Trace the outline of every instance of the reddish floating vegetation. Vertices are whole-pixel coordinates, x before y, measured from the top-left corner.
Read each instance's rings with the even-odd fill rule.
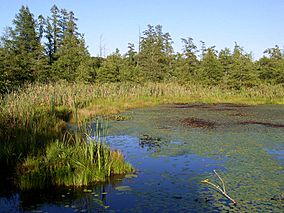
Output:
[[[222,104],[218,104],[216,105],[220,105],[224,107],[230,107],[239,108],[246,107],[250,107],[250,105],[242,104],[238,104],[228,103],[224,103]]]
[[[254,124],[258,125],[262,125],[267,127],[278,128],[284,128],[284,124],[275,124],[266,122],[262,122],[250,120],[251,121],[244,121],[239,123],[239,124],[246,125]]]
[[[202,103],[196,104],[178,103],[174,105],[174,108],[195,108],[206,109],[210,109],[218,111],[224,111],[235,110],[236,108],[249,107],[249,105],[239,104],[232,104],[228,103],[220,104],[204,104]]]
[[[178,103],[174,105],[174,108],[208,108],[212,107],[210,105],[202,104],[190,104],[182,103]]]
[[[181,121],[184,125],[194,128],[204,128],[211,129],[215,127],[215,122],[209,121],[203,119],[195,118],[191,117],[193,118],[188,118]]]
[[[234,113],[236,114],[231,114],[231,116],[244,117],[250,116],[248,114],[244,113]]]
[[[217,111],[230,111],[235,110],[237,109],[225,107],[217,107],[219,108],[215,107],[217,108],[210,108],[210,110]]]

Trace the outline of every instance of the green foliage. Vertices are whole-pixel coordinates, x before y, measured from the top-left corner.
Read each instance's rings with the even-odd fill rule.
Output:
[[[5,57],[4,48],[0,47],[0,94],[4,93],[7,89],[8,85],[7,86],[8,81],[7,76],[7,71],[5,69],[5,64],[4,66],[5,61]]]
[[[276,44],[275,48],[271,48],[266,50],[265,52],[270,56],[268,57],[264,56],[259,60],[257,64],[258,66],[258,70],[260,79],[268,83],[273,84],[283,84],[284,82],[284,59],[283,54],[277,45]]]
[[[193,42],[193,38],[186,38],[188,39],[183,38],[182,41],[184,46],[183,47],[183,52],[182,54],[178,53],[176,56],[176,60],[173,62],[174,72],[172,75],[181,83],[192,82],[196,81],[198,77],[197,75],[198,65],[199,67],[199,62],[196,55],[195,55],[197,51],[197,48]]]
[[[232,57],[233,61],[230,72],[228,73],[227,80],[228,85],[233,88],[238,89],[239,89],[243,87],[251,87],[257,85],[258,82],[257,71],[256,67],[251,58],[251,55],[247,54],[244,53],[242,49],[236,43]]]
[[[1,39],[0,54],[0,92],[5,93],[19,88],[28,82],[38,81],[43,83],[54,82],[64,79],[70,82],[132,82],[141,83],[147,81],[153,82],[174,81],[184,84],[192,83],[210,85],[218,85],[239,90],[257,85],[260,81],[270,84],[284,84],[284,62],[282,50],[277,45],[265,51],[267,55],[255,63],[252,59],[251,55],[244,52],[242,48],[236,44],[232,53],[229,48],[222,49],[218,55],[214,47],[206,48],[205,43],[201,41],[200,51],[190,37],[182,39],[183,49],[181,53],[174,54],[170,33],[164,33],[161,25],[148,25],[148,29],[144,31],[139,44],[139,53],[135,49],[135,45],[129,42],[127,54],[122,55],[117,51],[106,58],[90,57],[82,34],[78,32],[77,19],[74,13],[53,5],[50,11],[51,15],[45,18],[41,14],[36,21],[27,7],[23,6],[15,17],[12,27],[8,28]],[[201,51],[201,56],[195,55]]]
[[[76,76],[75,81],[83,82],[87,83],[88,82],[94,82],[95,80],[96,74],[95,65],[90,57],[83,56],[81,62],[77,68],[76,72]]]
[[[205,84],[212,85],[218,85],[222,79],[223,75],[221,64],[217,57],[216,53],[213,47],[207,49],[201,61],[200,74],[202,81],[204,81]]]
[[[3,85],[0,86],[3,90],[4,87],[7,90],[14,89],[23,84],[27,82],[33,82],[40,73],[44,70],[45,66],[45,59],[42,51],[43,49],[40,42],[39,37],[36,31],[36,22],[33,17],[32,13],[29,11],[28,7],[22,6],[19,12],[15,17],[13,21],[14,28],[7,28],[5,35],[1,38],[2,42],[3,50],[1,50],[2,70],[1,72],[3,79],[1,79]]]
[[[150,106],[161,104],[195,102],[218,103],[228,102],[252,104],[275,103],[284,104],[284,91],[281,85],[274,86],[268,85],[262,85],[252,88],[243,89],[239,91],[227,89],[219,86],[211,87],[206,87],[194,84],[181,85],[176,83],[146,83],[142,84],[119,82],[121,83],[90,84],[78,83],[70,83],[63,81],[55,84],[42,84],[30,85],[20,91],[14,92],[3,96],[0,103],[0,161],[1,167],[9,167],[12,171],[15,166],[28,156],[34,157],[45,152],[46,145],[51,141],[58,139],[61,141],[62,135],[70,126],[65,122],[85,123],[87,119],[100,115],[104,115],[115,114],[124,110],[137,107]]]
[[[141,82],[143,79],[141,74],[141,70],[138,64],[138,55],[136,51],[135,50],[134,44],[130,43],[128,45],[128,51],[123,59],[122,65],[120,71],[120,79],[121,81],[132,82]]]
[[[145,80],[158,82],[163,80],[168,77],[169,70],[171,70],[171,65],[173,57],[172,56],[173,51],[172,44],[172,40],[169,33],[163,33],[161,25],[153,26],[148,24],[148,29],[143,32],[142,40],[140,46],[141,46],[141,50],[138,56],[138,63],[141,69],[142,75]]]
[[[106,145],[105,142],[100,141],[100,137],[96,140],[89,137],[86,138],[76,135],[72,138],[66,139],[62,142],[58,141],[52,142],[47,148],[44,156],[32,157],[28,157],[18,169],[18,173],[20,174],[20,188],[25,189],[42,188],[50,186],[81,186],[86,185],[92,182],[105,181],[106,177],[116,174],[123,174],[132,172],[133,168],[129,164],[125,162],[122,154],[118,151],[111,151],[109,146]]]
[[[103,61],[101,67],[97,70],[97,74],[96,79],[98,82],[119,82],[121,77],[122,66],[124,62],[118,50],[116,52],[111,55],[107,57],[105,61]]]
[[[271,103],[284,103],[283,97],[284,71],[284,59],[282,51],[278,46],[265,50],[267,55],[256,62],[236,44],[232,52],[226,48],[217,54],[213,47],[207,49],[203,41],[200,51],[195,45],[192,38],[182,39],[184,45],[183,52],[174,54],[170,33],[163,33],[161,25],[153,26],[148,24],[148,29],[144,31],[139,46],[139,52],[135,51],[134,44],[129,43],[128,51],[125,55],[121,55],[118,50],[106,58],[96,57],[91,57],[87,50],[84,38],[78,31],[77,19],[72,11],[60,9],[55,4],[51,9],[51,16],[45,18],[41,16],[36,20],[27,7],[23,6],[13,21],[13,27],[7,28],[1,39],[0,48],[0,141],[0,164],[13,169],[15,165],[25,160],[19,171],[23,175],[21,179],[24,188],[47,185],[83,185],[93,181],[102,180],[112,173],[123,173],[131,168],[126,164],[118,151],[111,151],[105,144],[96,142],[90,143],[82,141],[70,144],[61,142],[62,134],[67,128],[67,123],[74,119],[76,123],[85,122],[87,118],[98,115],[115,113],[129,108],[177,102],[186,102],[193,101],[204,102]],[[47,144],[55,139],[60,139],[55,143]],[[201,52],[201,58],[196,55],[197,51]],[[92,82],[97,84],[85,84]]]
[[[93,72],[89,70],[93,69],[92,68],[89,62],[89,56],[87,51],[85,47],[84,39],[82,38],[79,39],[75,36],[71,34],[66,34],[62,42],[62,46],[58,50],[56,54],[55,54],[58,59],[52,64],[53,77],[55,80],[64,79],[68,81],[74,81],[78,79],[84,79],[83,75]],[[90,76],[86,76],[85,79],[86,80]]]

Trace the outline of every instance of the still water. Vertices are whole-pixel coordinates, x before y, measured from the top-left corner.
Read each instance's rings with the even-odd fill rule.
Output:
[[[130,110],[120,115],[128,119],[120,121],[110,121],[106,140],[112,148],[122,150],[126,158],[136,169],[135,174],[112,178],[108,184],[91,186],[80,188],[54,188],[47,191],[30,191],[22,192],[15,189],[4,189],[0,189],[0,212],[222,212],[284,212],[284,105],[268,105],[252,106],[223,104],[219,105],[189,104],[181,104],[179,105],[170,105],[141,109]],[[208,179],[215,184],[220,182],[212,170],[216,170],[225,182],[226,190],[229,195],[239,203],[235,207],[228,200],[210,186],[201,183],[202,179]]]

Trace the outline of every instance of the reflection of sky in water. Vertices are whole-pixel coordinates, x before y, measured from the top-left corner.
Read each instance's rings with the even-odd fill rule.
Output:
[[[149,212],[154,208],[181,211],[185,207],[191,209],[197,208],[198,203],[195,200],[199,198],[200,182],[202,175],[207,172],[211,172],[213,169],[222,170],[221,163],[220,161],[204,157],[200,157],[194,154],[189,154],[185,155],[168,157],[166,156],[153,156],[151,152],[147,152],[147,148],[141,148],[139,145],[139,138],[134,136],[122,135],[120,136],[111,136],[106,138],[113,148],[122,150],[126,158],[137,170],[137,178],[123,180],[122,185],[126,185],[131,187],[132,191],[126,192],[128,193],[123,196],[128,199],[128,196],[133,197],[134,200],[140,200],[132,207],[139,208],[135,210],[148,209]],[[124,208],[131,208],[133,204],[128,203]],[[120,200],[125,198],[118,196],[116,199]],[[112,205],[115,209],[116,200]],[[118,192],[119,195],[122,192]]]
[[[266,150],[268,154],[272,155],[273,157],[277,159],[282,166],[284,166],[284,150],[275,150],[263,149]],[[284,171],[284,168],[283,169]]]
[[[255,120],[260,123],[284,124],[284,106],[265,105],[252,107],[228,105],[203,105],[199,108],[193,105],[187,105],[190,107],[162,106],[128,111],[122,114],[133,118],[129,120],[109,122],[109,135],[105,138],[111,147],[122,151],[127,161],[131,163],[137,170],[137,177],[118,179],[110,184],[86,187],[92,192],[84,192],[82,188],[69,191],[56,189],[52,192],[40,192],[40,197],[35,193],[20,193],[13,196],[0,198],[0,208],[17,212],[24,206],[25,210],[40,210],[50,212],[71,212],[75,210],[84,212],[88,209],[92,212],[118,210],[122,212],[160,212],[164,210],[171,212],[208,212],[224,210],[228,212],[232,210],[225,199],[213,190],[209,190],[207,186],[201,185],[200,181],[207,178],[217,181],[212,175],[213,168],[219,171],[228,186],[228,191],[239,203],[234,212],[253,212],[261,210],[271,212],[277,212],[282,208],[280,203],[271,201],[271,197],[284,191],[283,167],[284,163],[284,141],[283,128],[274,128],[259,124],[253,124]],[[215,127],[211,129],[201,128],[192,128],[181,123],[183,119],[192,117],[215,122]],[[127,186],[128,191],[117,190],[120,186]],[[240,124],[252,120],[252,124]],[[92,126],[100,128],[98,124]],[[140,138],[144,138],[143,144]]]

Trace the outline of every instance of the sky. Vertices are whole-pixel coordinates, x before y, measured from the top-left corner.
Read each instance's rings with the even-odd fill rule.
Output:
[[[200,41],[203,40],[208,47],[216,45],[217,51],[226,47],[233,49],[235,41],[248,53],[252,52],[255,60],[262,56],[265,49],[279,45],[282,49],[284,45],[284,0],[1,0],[0,9],[0,34],[3,35],[5,27],[12,26],[12,21],[22,5],[27,5],[36,18],[40,14],[46,16],[50,15],[50,9],[54,3],[60,8],[64,8],[75,13],[75,15],[78,19],[79,32],[84,33],[86,42],[91,55],[96,56],[99,54],[100,43],[104,50],[102,54],[106,55],[111,54],[117,47],[123,55],[127,50],[128,43],[134,43],[137,48],[140,27],[141,34],[146,29],[148,24],[155,25],[159,24],[163,26],[163,32],[169,32],[174,42],[173,47],[176,52],[182,52],[182,47],[181,38],[192,37],[196,45],[200,47]]]

